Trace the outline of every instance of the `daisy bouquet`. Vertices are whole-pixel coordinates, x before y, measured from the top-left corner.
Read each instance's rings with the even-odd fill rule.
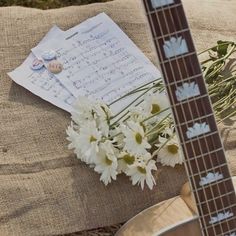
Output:
[[[69,149],[73,149],[78,159],[85,163],[96,172],[100,175],[100,180],[106,185],[117,179],[117,176],[122,173],[129,177],[133,185],[140,185],[143,190],[145,183],[151,190],[155,184],[155,180],[154,175],[157,170],[158,163],[165,166],[175,167],[175,165],[183,163],[183,159],[177,139],[167,97],[164,88],[162,80],[158,79],[150,84],[144,85],[127,94],[108,105],[98,100],[94,101],[84,97],[79,97],[77,101],[74,105],[74,110],[71,114],[72,120],[71,124],[67,130],[69,145]],[[227,114],[227,119],[235,113],[235,95],[236,90],[232,73],[227,77],[222,77],[220,73],[224,70],[223,65],[220,70],[217,66],[217,75],[214,73],[216,62],[225,63],[235,50],[236,46],[233,42],[219,42],[218,45],[205,52],[210,52],[209,58],[202,63],[204,72],[211,71],[213,75],[207,74],[207,81],[210,94],[215,94],[216,88],[221,89],[222,80],[231,81],[231,89],[232,97],[227,93],[221,93],[221,98],[213,100],[213,106],[215,109],[218,121],[222,121],[225,117],[220,117],[221,114]],[[118,112],[114,114],[112,107],[129,97],[134,98]],[[224,107],[220,101],[227,103],[227,113],[224,112]],[[216,57],[210,56],[217,51],[218,53]],[[221,54],[222,48],[225,49],[225,53]],[[221,84],[217,87],[217,80]]]
[[[175,137],[172,121],[170,118],[170,114],[168,101],[164,91],[161,91],[161,85],[159,81],[147,87],[139,97],[135,99],[135,105],[130,104],[117,114],[114,115],[111,108],[105,104],[99,101],[92,101],[85,97],[79,97],[77,102],[74,105],[75,111],[72,112],[72,122],[67,131],[69,141],[71,142],[69,148],[73,149],[79,159],[87,164],[94,169],[97,173],[101,174],[100,180],[107,184],[116,179],[118,174],[123,173],[130,177],[133,184],[140,184],[143,189],[145,183],[152,189],[155,182],[151,172],[157,170],[156,163],[156,155],[160,151],[157,160],[165,164],[173,166],[178,163],[182,163],[182,159],[179,150],[178,144]],[[115,106],[116,102],[111,105]]]

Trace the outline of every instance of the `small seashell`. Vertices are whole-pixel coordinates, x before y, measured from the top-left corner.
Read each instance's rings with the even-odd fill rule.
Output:
[[[56,74],[60,73],[63,69],[63,67],[62,63],[58,62],[60,61],[54,60],[52,61],[48,64],[48,69],[51,73]]]
[[[44,67],[43,61],[36,58],[35,58],[32,63],[31,65],[31,69],[34,70],[39,70]]]
[[[56,58],[56,52],[53,50],[46,50],[48,51],[44,51],[42,55],[42,57],[43,59],[48,61],[52,60]]]

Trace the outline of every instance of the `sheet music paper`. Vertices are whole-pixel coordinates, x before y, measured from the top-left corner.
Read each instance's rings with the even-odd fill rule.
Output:
[[[71,104],[74,102],[75,98],[71,93],[71,92],[66,89],[55,76],[48,72],[45,67],[38,71],[35,71],[30,68],[31,63],[36,57],[31,53],[23,63],[22,65],[21,65],[13,71],[7,74],[11,77],[11,79],[18,84],[24,87],[33,93],[58,107],[70,112],[72,108]],[[42,43],[61,34],[65,33],[56,26],[54,26],[43,39],[40,43]]]
[[[109,104],[119,98],[138,87],[155,80],[161,77],[160,73],[157,69],[149,60],[126,35],[104,12],[95,17],[91,18],[77,26],[73,34],[61,34],[56,38],[49,40],[31,50],[36,55],[38,59],[42,59],[41,56],[45,50],[53,50],[57,52],[57,60],[61,62],[64,68],[62,72],[56,75],[57,79],[76,97],[81,96],[87,96],[94,99],[100,99]],[[123,102],[119,104],[120,108],[126,104]],[[46,60],[44,65],[48,66]]]

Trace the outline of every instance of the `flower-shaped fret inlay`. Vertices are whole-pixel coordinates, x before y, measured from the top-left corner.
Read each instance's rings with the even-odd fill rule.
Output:
[[[177,88],[176,93],[175,91],[176,95],[178,101],[182,101],[189,98],[197,96],[201,95],[200,94],[199,86],[194,82],[190,82],[192,83],[183,83],[183,85],[178,87]]]
[[[229,218],[235,215],[231,212],[229,211],[226,212],[217,214],[216,216],[211,217],[211,221],[210,219],[209,224],[214,224],[221,221]]]
[[[235,232],[228,235],[224,235],[227,236],[236,236],[236,233]]]
[[[176,56],[184,54],[189,52],[187,44],[185,39],[181,38],[183,37],[181,36],[177,38],[173,37],[171,37],[169,41],[165,41],[164,46],[163,45],[166,58],[170,58]]]
[[[192,138],[200,135],[203,134],[210,132],[210,128],[208,124],[207,125],[205,121],[204,123],[195,123],[193,127],[189,127],[187,132],[186,133],[187,137],[190,139]]]
[[[154,8],[156,8],[171,4],[175,3],[174,2],[174,0],[151,0],[152,6]]]
[[[199,182],[200,186],[203,186],[216,181],[223,179],[223,174],[218,173],[220,172],[213,173],[209,172],[211,173],[208,173],[206,177],[202,177],[200,183]]]

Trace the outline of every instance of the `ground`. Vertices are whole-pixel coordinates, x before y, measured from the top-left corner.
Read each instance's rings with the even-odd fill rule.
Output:
[[[42,9],[57,8],[65,6],[74,5],[79,5],[91,3],[96,2],[105,2],[110,0],[0,0],[0,6],[8,6],[17,5],[29,7],[41,8]]]

